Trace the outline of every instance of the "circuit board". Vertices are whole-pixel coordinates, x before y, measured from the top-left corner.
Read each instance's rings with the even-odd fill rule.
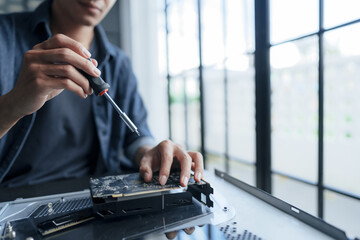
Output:
[[[110,197],[115,198],[119,198],[147,194],[163,192],[168,192],[174,190],[179,190],[183,189],[180,185],[180,172],[175,171],[171,173],[165,185],[159,185],[159,177],[158,173],[154,173],[151,182],[145,182],[141,177],[139,173],[126,174],[120,175],[107,176],[98,178],[90,178],[90,185],[93,198],[106,198]],[[190,178],[188,185],[195,184],[202,184],[200,183],[196,183],[192,175]]]

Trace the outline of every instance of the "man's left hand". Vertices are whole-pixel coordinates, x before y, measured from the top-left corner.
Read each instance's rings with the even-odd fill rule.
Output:
[[[161,185],[165,185],[167,181],[172,167],[181,167],[180,179],[180,183],[183,187],[187,186],[190,176],[191,169],[194,173],[194,178],[197,182],[201,180],[203,176],[203,159],[202,155],[198,152],[188,152],[183,149],[180,145],[176,144],[169,140],[164,140],[156,146],[152,148],[146,147],[139,151],[141,155],[139,158],[140,174],[146,182],[150,182],[153,176],[153,172],[159,171],[159,182]]]

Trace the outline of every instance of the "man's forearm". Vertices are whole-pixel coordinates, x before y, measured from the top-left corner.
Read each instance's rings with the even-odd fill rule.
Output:
[[[17,121],[21,118],[15,115],[14,112],[13,105],[10,97],[9,98],[8,94],[0,96],[0,138],[2,138],[17,122]]]

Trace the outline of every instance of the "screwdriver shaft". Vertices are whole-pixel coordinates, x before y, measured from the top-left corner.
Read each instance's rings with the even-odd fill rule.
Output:
[[[139,137],[140,135],[138,131],[136,126],[135,125],[130,119],[118,106],[113,100],[107,92],[106,91],[103,95],[108,101],[115,109],[117,111],[121,118],[131,130],[133,132],[135,132]]]

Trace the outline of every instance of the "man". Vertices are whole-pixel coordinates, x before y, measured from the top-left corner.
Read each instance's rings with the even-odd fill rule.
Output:
[[[0,183],[4,186],[16,186],[66,178],[86,176],[95,172],[94,167],[99,155],[107,173],[118,172],[126,167],[138,166],[142,177],[147,181],[151,180],[154,172],[159,170],[159,183],[165,185],[171,168],[175,163],[181,167],[180,184],[186,186],[190,176],[190,170],[195,171],[195,180],[199,181],[203,175],[203,163],[201,154],[194,152],[187,152],[167,139],[156,146],[146,123],[146,111],[137,90],[136,82],[128,59],[121,50],[109,43],[99,23],[117,0],[46,0],[33,13],[8,14],[0,17],[0,177]],[[79,69],[95,77],[100,76],[111,85],[109,93],[115,101],[137,126],[140,133],[140,138],[130,131],[103,97],[93,96],[88,80],[77,70]]]

